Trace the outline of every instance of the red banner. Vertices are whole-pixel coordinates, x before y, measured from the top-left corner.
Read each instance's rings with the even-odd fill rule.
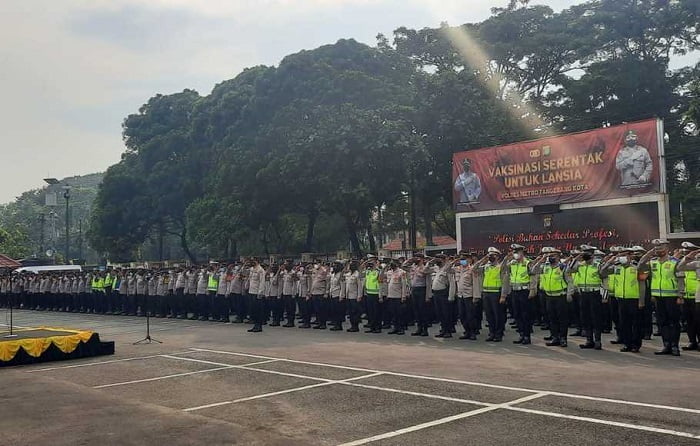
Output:
[[[610,199],[656,192],[660,191],[658,132],[658,119],[642,121],[578,133],[456,153],[453,156],[453,192],[455,208],[458,212],[464,212]]]

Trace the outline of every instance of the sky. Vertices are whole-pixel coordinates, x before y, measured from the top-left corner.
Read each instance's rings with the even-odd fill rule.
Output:
[[[121,123],[128,114],[137,112],[140,106],[157,93],[168,94],[191,88],[206,96],[218,82],[234,77],[245,68],[256,65],[276,65],[285,55],[348,38],[374,45],[378,32],[388,35],[400,25],[411,28],[436,27],[444,20],[453,25],[480,21],[490,16],[490,7],[506,5],[507,0],[103,0],[8,0],[0,2],[0,96],[3,103],[0,113],[0,203],[7,203],[26,190],[42,186],[44,178],[69,176],[103,171],[119,160],[124,148],[121,137]],[[581,1],[577,0],[540,0],[532,3],[547,4],[557,11]]]

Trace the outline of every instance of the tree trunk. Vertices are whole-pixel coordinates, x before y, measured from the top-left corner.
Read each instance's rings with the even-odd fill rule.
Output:
[[[159,229],[158,238],[158,258],[161,263],[164,259],[164,236],[165,230],[163,222],[161,222],[160,221],[158,231]]]
[[[346,227],[348,231],[349,240],[350,240],[353,253],[359,257],[363,256],[362,255],[362,251],[359,239],[357,234],[357,230],[356,225],[352,218],[346,214],[345,219],[346,223]]]
[[[232,241],[231,239],[231,255],[230,259],[234,261],[238,260],[239,257],[237,247],[237,242],[234,238]]]
[[[368,221],[367,230],[369,242],[369,248],[370,252],[375,253],[377,252],[377,246],[375,238],[372,227],[372,222],[370,218]]]
[[[430,203],[426,200],[422,200],[422,208],[424,224],[424,234],[426,241],[426,246],[434,246],[433,237],[433,233],[432,222],[433,218],[432,209]]]
[[[190,250],[188,245],[187,238],[187,231],[185,227],[184,226],[180,234],[180,243],[181,247],[190,260],[191,262],[196,264],[197,262],[196,258]]]
[[[269,251],[269,243],[267,238],[267,234],[268,228],[266,228],[262,230],[261,244],[262,243],[265,255],[269,257],[270,252]]]
[[[306,241],[305,239],[304,250],[307,252],[313,252],[313,243],[315,227],[318,217],[318,210],[314,209],[307,214],[308,219],[307,226]]]

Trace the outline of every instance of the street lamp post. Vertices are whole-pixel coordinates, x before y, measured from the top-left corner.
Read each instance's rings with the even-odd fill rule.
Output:
[[[69,205],[71,193],[71,185],[64,184],[62,188],[64,192],[63,196],[65,200],[65,249],[64,254],[65,258],[64,261],[68,264],[70,257],[70,234]],[[44,181],[51,187],[60,184],[59,180],[55,178],[45,178]]]
[[[64,186],[64,195],[66,205],[65,210],[65,258],[64,260],[67,265],[69,263],[70,255],[70,235],[69,228],[70,230],[69,210],[70,190],[70,186]]]

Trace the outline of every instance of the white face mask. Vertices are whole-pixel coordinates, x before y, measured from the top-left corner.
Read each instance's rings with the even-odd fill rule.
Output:
[[[314,269],[316,270],[320,268],[320,265],[318,264],[314,264]]]
[[[628,257],[626,256],[622,256],[618,257],[618,262],[621,264],[627,264],[628,262]]]
[[[520,260],[522,256],[521,255],[520,253],[515,253],[514,252],[513,257],[516,260]]]
[[[386,267],[386,265],[387,264],[383,263],[380,265],[382,269]]]

